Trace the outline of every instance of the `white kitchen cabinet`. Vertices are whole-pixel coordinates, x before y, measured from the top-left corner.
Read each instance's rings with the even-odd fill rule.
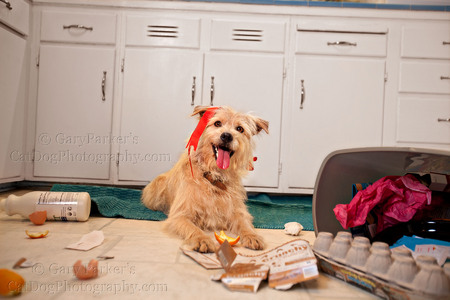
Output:
[[[115,52],[113,48],[94,47],[74,45],[41,45],[40,53],[38,97],[35,150],[34,176],[55,177],[63,177],[94,179],[108,179],[111,158],[110,147],[114,141],[110,141],[111,131],[114,60]]]
[[[450,149],[450,127],[448,123],[450,122],[450,103],[449,99],[444,97],[422,96],[403,96],[398,99],[398,117],[397,138],[398,142],[407,143],[416,143],[420,142],[424,143],[441,145],[442,148]]]
[[[284,69],[284,58],[286,23],[283,19],[272,20],[266,18],[263,23],[260,19],[251,20],[247,19],[216,18],[211,21],[211,51],[205,55],[203,101],[204,105],[228,105],[242,112],[248,112],[269,121],[269,135],[263,132],[253,138],[256,146],[254,154],[257,158],[254,168],[244,180],[244,185],[248,187],[254,187],[277,188],[279,184],[279,174],[281,122],[281,111],[283,99]],[[211,90],[213,90],[213,99],[211,99]]]
[[[17,33],[23,36],[29,36],[29,25],[30,9],[30,5],[28,1],[24,0],[9,0],[0,2],[0,22],[13,30]]]
[[[278,187],[279,139],[281,120],[281,113],[284,59],[282,54],[262,53],[245,53],[244,50],[276,52],[282,51],[284,47],[284,23],[275,23],[276,35],[268,24],[231,21],[213,21],[210,28],[212,32],[211,51],[200,50],[200,20],[193,18],[163,18],[159,16],[136,16],[132,15],[127,17],[127,36],[124,63],[121,128],[121,135],[135,135],[138,142],[120,145],[118,174],[120,180],[148,181],[171,168],[185,149],[186,142],[197,123],[197,118],[189,117],[195,105],[227,105],[244,112],[250,112],[269,121],[270,136],[255,137],[257,145],[255,169],[245,181],[246,186]],[[244,36],[245,40],[239,41],[233,38],[233,26],[240,28],[239,37]],[[258,41],[252,40],[257,32]],[[221,50],[236,50],[231,52],[221,52]],[[270,41],[276,39],[275,44]]]
[[[196,125],[197,118],[189,117],[195,105],[200,105],[201,91],[202,55],[194,51],[181,51],[177,49],[141,49],[127,48],[125,52],[125,60],[121,118],[121,136],[131,136],[133,139],[120,145],[120,151],[118,156],[119,180],[148,181],[171,168],[185,149],[187,139]]]
[[[396,145],[406,146],[429,147],[446,150],[450,150],[450,28],[447,22],[431,22],[424,24],[417,22],[410,22],[401,27],[401,58],[399,62],[399,85],[397,97],[397,106],[395,138]]]
[[[125,52],[123,60],[123,85],[121,111],[120,136],[134,136],[134,141],[121,144],[119,148],[118,161],[118,179],[123,182],[130,181],[142,181],[147,182],[171,168],[179,158],[185,148],[189,135],[195,127],[197,118],[189,118],[195,106],[201,104],[201,94],[203,55],[198,51],[200,23],[199,19],[161,17],[153,15],[128,15],[126,19],[126,35]]]
[[[111,146],[116,142],[111,134],[115,56],[115,30],[116,16],[112,14],[100,14],[92,11],[78,12],[43,11],[41,25],[41,41],[39,51],[39,63],[36,122],[34,176],[39,178],[48,177],[57,178],[110,179],[110,162],[116,159],[111,153]],[[95,41],[97,45],[89,44]]]
[[[288,150],[286,162],[283,166],[283,173],[286,169],[288,188],[313,189],[320,166],[325,158],[330,152],[340,149],[356,147],[381,146],[382,138],[385,62],[386,39],[384,34],[376,34],[297,31],[294,71],[295,69],[292,97],[289,102],[290,115],[287,144]],[[359,57],[364,55],[369,57]]]
[[[144,184],[171,168],[185,149],[186,142],[197,123],[197,118],[189,116],[196,105],[229,105],[240,111],[252,113],[269,121],[269,135],[262,133],[256,137],[255,168],[243,182],[250,191],[265,192],[312,193],[317,172],[327,154],[337,149],[370,146],[408,146],[450,150],[449,106],[450,94],[450,32],[448,12],[418,12],[407,14],[401,11],[342,8],[317,8],[274,5],[270,13],[261,5],[137,1],[110,5],[99,1],[91,3],[10,0],[14,8],[9,10],[0,4],[1,40],[0,51],[12,55],[0,57],[1,101],[9,101],[11,110],[1,110],[1,139],[10,141],[0,147],[1,155],[6,158],[13,150],[22,149],[24,156],[9,157],[0,162],[0,182],[19,180],[58,181],[134,185]],[[12,58],[27,54],[26,41],[29,28],[33,29],[28,60],[22,68],[31,72],[28,85],[18,63],[12,67]],[[20,134],[26,119],[28,134],[24,149]],[[28,24],[28,5],[33,6],[33,25]],[[26,162],[25,173],[21,173],[22,162]],[[4,77],[7,71],[17,75]],[[9,92],[16,95],[4,100]],[[22,109],[28,109],[28,119]],[[28,95],[29,103],[22,101]]]
[[[31,160],[31,156],[26,153],[24,145],[25,137],[25,114],[26,102],[27,64],[28,60],[25,56],[28,54],[27,45],[29,6],[25,1],[19,0],[13,0],[8,5],[5,3],[0,3],[0,101],[0,172],[0,183],[22,180],[24,177],[24,163]]]
[[[1,107],[0,112],[0,139],[1,143],[0,148],[0,181],[14,181],[23,178],[23,163],[29,158],[24,151],[25,105],[25,91],[24,86],[26,75],[25,57],[26,51],[26,39],[0,27],[0,89],[1,93],[0,98]]]
[[[258,159],[254,164],[255,170],[250,172],[243,182],[247,186],[278,187],[279,151],[281,124],[281,112],[283,81],[283,66],[284,62],[283,55],[222,53],[210,53],[205,56],[205,82],[203,90],[203,105],[211,105],[211,87],[213,91],[213,105],[228,105],[241,112],[248,112],[269,121],[269,135],[263,132],[253,138],[256,146],[254,154]]]

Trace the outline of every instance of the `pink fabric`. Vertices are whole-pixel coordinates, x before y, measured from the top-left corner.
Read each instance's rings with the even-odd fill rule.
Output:
[[[399,176],[387,176],[380,179],[365,189],[357,193],[349,204],[338,204],[333,210],[342,227],[346,229],[364,224],[369,213],[372,209],[378,218],[377,227],[377,233],[391,226],[401,222],[406,222],[412,219],[417,212],[431,204],[431,190],[422,184],[412,175]]]

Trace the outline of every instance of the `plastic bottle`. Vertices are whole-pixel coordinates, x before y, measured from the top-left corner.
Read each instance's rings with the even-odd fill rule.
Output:
[[[9,215],[19,214],[27,219],[30,214],[36,211],[47,211],[47,220],[64,221],[84,221],[88,220],[90,214],[91,202],[90,195],[85,192],[50,192],[36,191],[34,192],[30,192],[21,196],[10,195],[5,199],[0,199],[0,210],[4,211]]]

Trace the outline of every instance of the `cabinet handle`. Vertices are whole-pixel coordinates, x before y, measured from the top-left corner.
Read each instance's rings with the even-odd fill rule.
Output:
[[[443,45],[450,45],[450,42],[446,41],[443,41]]]
[[[440,122],[450,122],[450,118],[438,118],[437,121]]]
[[[303,109],[303,106],[306,94],[305,95],[305,90],[304,81],[302,78],[301,83],[301,94],[300,109]]]
[[[191,106],[194,106],[195,103],[194,103],[196,91],[196,78],[197,77],[193,76],[193,81],[191,91],[192,93],[192,97]]]
[[[344,41],[339,41],[335,42],[327,42],[327,45],[330,46],[357,46],[357,43],[355,43]]]
[[[105,101],[106,99],[105,94],[106,80],[106,76],[107,72],[105,71],[103,71],[102,84],[101,82],[102,97],[102,101]]]
[[[450,80],[450,76],[441,76],[440,79],[443,80]]]
[[[211,80],[210,93],[210,106],[213,106],[214,105],[213,101],[214,99],[215,89],[214,80],[214,76],[211,76]]]
[[[12,7],[10,2],[6,0],[0,0],[0,2],[4,3],[9,10],[12,10]]]
[[[63,29],[73,29],[71,28],[79,29],[83,29],[89,31],[93,31],[93,27],[90,27],[82,25],[73,24],[71,25],[63,25]],[[3,0],[0,0],[1,1]]]

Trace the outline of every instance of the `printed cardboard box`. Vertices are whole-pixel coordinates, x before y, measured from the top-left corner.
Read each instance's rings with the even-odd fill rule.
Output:
[[[317,265],[317,261],[311,248],[308,242],[300,239],[296,239],[271,250],[255,256],[249,256],[237,254],[229,244],[228,242],[224,242],[219,249],[216,254],[205,254],[190,250],[182,249],[183,252],[204,267],[208,269],[214,269],[223,268],[226,272],[215,275],[210,279],[220,281],[231,290],[256,292],[262,280],[268,279],[269,287],[282,290],[290,289],[293,285],[301,282],[314,279],[319,276]]]

